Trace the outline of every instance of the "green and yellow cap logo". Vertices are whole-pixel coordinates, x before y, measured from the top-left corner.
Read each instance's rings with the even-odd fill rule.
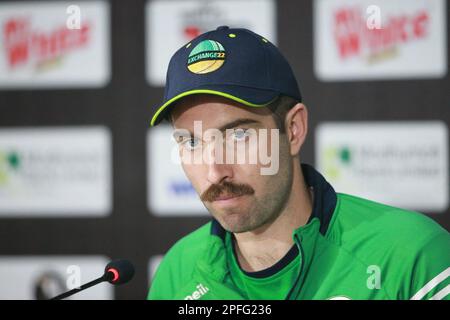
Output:
[[[202,41],[194,47],[189,55],[187,63],[187,67],[192,73],[199,74],[204,74],[212,72],[217,70],[223,65],[225,61],[226,53],[224,47],[219,42],[212,40],[206,40]]]

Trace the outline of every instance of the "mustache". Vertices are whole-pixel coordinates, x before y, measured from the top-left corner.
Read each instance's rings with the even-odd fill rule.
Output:
[[[204,202],[212,202],[216,200],[222,193],[232,196],[253,195],[255,191],[252,187],[246,184],[236,184],[229,182],[224,182],[220,184],[215,184],[211,185],[208,189],[201,194],[200,199]]]

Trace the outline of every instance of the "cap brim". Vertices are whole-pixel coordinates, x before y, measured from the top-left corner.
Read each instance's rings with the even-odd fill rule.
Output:
[[[173,103],[187,96],[198,94],[210,94],[224,97],[250,107],[262,107],[266,106],[275,100],[279,95],[279,93],[271,90],[259,89],[248,87],[234,86],[230,85],[226,86],[221,85],[221,86],[208,85],[207,87],[190,90],[180,93],[167,101],[155,111],[150,124],[152,126],[159,124],[170,109]]]

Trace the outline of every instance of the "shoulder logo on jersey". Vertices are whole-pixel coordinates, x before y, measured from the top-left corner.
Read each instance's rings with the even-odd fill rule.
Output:
[[[328,300],[350,300],[352,299],[346,296],[334,296],[327,299]]]
[[[188,295],[183,299],[186,300],[197,300],[199,299],[206,294],[209,290],[209,288],[200,283],[196,286],[196,290],[190,295]]]

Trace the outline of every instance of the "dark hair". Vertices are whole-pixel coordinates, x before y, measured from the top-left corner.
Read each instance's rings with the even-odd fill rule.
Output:
[[[268,105],[267,108],[272,111],[272,115],[278,128],[280,129],[280,133],[285,133],[286,131],[285,122],[286,116],[290,109],[292,109],[298,102],[297,100],[291,97],[283,95],[280,95],[277,99]]]

